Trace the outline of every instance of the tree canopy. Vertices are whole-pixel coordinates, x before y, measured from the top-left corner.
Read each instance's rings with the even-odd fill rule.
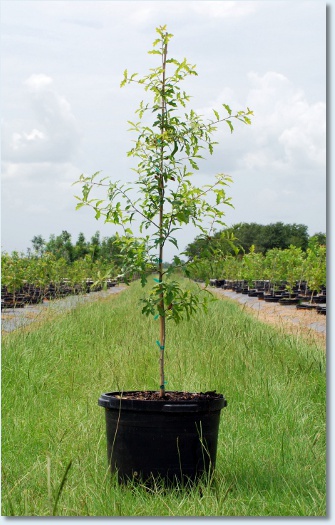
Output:
[[[278,222],[265,225],[259,224],[254,222],[250,223],[241,222],[223,230],[215,233],[212,237],[198,236],[186,248],[185,252],[190,259],[194,259],[194,257],[207,257],[215,251],[219,250],[223,253],[248,253],[253,245],[255,252],[264,254],[273,248],[286,249],[291,245],[306,251],[312,238],[320,244],[326,244],[326,235],[322,233],[315,234],[309,238],[307,226],[302,224],[286,224],[282,222]]]

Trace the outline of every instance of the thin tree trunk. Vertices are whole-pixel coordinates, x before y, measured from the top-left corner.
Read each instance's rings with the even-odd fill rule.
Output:
[[[163,281],[163,249],[164,245],[163,236],[163,222],[164,210],[163,206],[164,198],[164,176],[163,172],[164,166],[164,142],[161,136],[160,157],[160,178],[159,182],[160,202],[159,225],[160,234],[159,255],[159,278],[161,290],[160,297],[160,307],[161,311],[160,320],[160,397],[165,397],[165,375],[164,368],[165,346],[165,336],[166,330],[164,306],[164,294],[162,285]],[[165,92],[165,75],[167,51],[167,44],[165,43],[163,48],[162,59],[162,89],[161,104],[162,102],[161,111],[161,126],[160,130],[162,136],[165,129],[166,106],[164,94]]]

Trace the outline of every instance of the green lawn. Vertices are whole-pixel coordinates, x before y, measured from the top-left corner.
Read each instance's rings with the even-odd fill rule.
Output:
[[[81,306],[28,329],[5,335],[2,342],[2,515],[11,516],[326,516],[326,430],[326,364],[324,351],[296,336],[288,335],[249,316],[231,301],[219,300],[211,304],[207,315],[201,312],[189,322],[179,326],[169,325],[166,349],[167,389],[196,391],[215,389],[226,397],[228,405],[221,414],[216,474],[212,480],[203,481],[191,488],[164,489],[158,486],[150,490],[138,485],[119,486],[107,473],[104,412],[96,403],[100,394],[112,390],[157,389],[159,384],[157,339],[159,322],[141,315],[137,304],[142,291],[138,282],[119,295]]]

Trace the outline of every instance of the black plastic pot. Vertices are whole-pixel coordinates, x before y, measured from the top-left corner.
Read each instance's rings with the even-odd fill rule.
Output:
[[[318,314],[326,315],[326,306],[317,306],[316,310]]]
[[[216,286],[218,288],[220,288],[224,286],[225,282],[225,280],[223,279],[216,279],[215,287]]]
[[[258,297],[258,293],[260,292],[256,291],[258,290],[252,289],[248,291],[248,296],[251,297]]]
[[[312,310],[316,310],[317,309],[317,305],[316,304],[302,303],[301,304],[297,304],[296,307],[298,309]]]
[[[279,301],[281,298],[281,296],[277,295],[264,295],[264,298],[265,302],[279,302]]]
[[[220,411],[228,404],[222,395],[216,398],[197,400],[178,401],[158,400],[133,400],[123,398],[120,392],[101,394],[98,404],[105,408],[108,463],[112,473],[117,472],[119,482],[124,482],[130,479],[140,479],[145,482],[151,479],[160,478],[169,483],[179,481],[194,481],[204,473],[212,472],[215,467],[219,425]]]
[[[324,295],[320,295],[313,297],[312,302],[312,303],[317,304],[325,304],[326,302],[326,296]]]
[[[288,305],[288,306],[292,305],[296,305],[300,303],[300,299],[294,297],[288,298],[290,297],[284,297],[279,300],[279,304],[284,305]]]

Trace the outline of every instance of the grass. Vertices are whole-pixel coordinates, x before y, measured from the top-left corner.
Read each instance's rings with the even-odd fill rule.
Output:
[[[326,516],[326,430],[326,367],[324,351],[298,336],[288,335],[251,317],[230,301],[220,300],[211,303],[208,316],[200,312],[190,322],[177,326],[169,325],[166,355],[168,389],[196,391],[215,389],[225,395],[229,405],[221,413],[216,473],[212,479],[202,480],[194,487],[167,489],[158,486],[150,489],[134,484],[120,486],[107,473],[104,412],[97,404],[99,394],[111,390],[157,389],[159,384],[157,339],[159,322],[141,315],[137,303],[142,292],[139,283],[133,283],[129,289],[117,296],[81,306],[40,323],[4,336],[2,346],[2,515],[11,516]]]

